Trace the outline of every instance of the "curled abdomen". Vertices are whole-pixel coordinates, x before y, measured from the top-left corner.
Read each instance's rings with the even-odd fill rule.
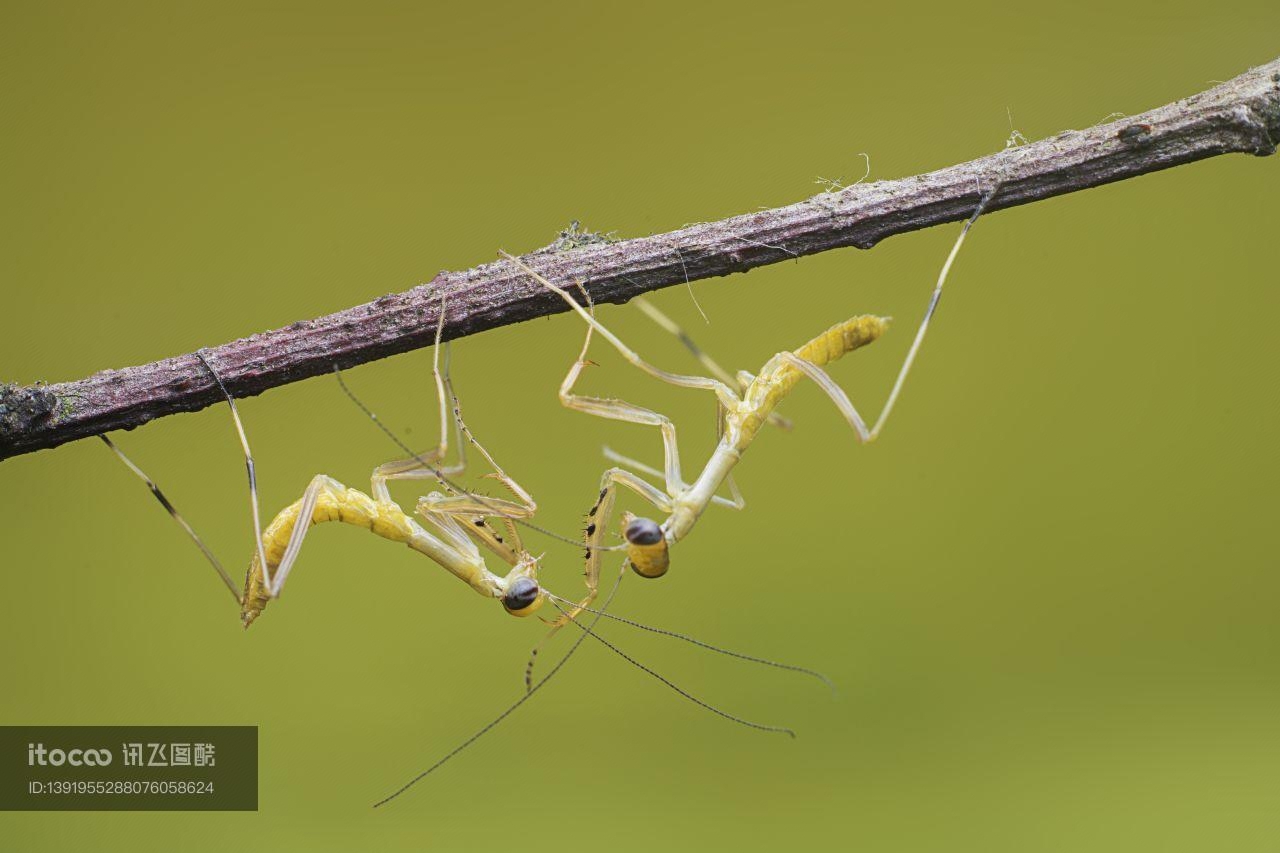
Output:
[[[408,541],[413,533],[413,522],[397,507],[379,504],[359,490],[347,488],[337,481],[323,475],[314,480],[309,488],[317,491],[315,504],[307,521],[308,526],[329,521],[338,521],[364,528],[393,541]],[[262,548],[273,583],[305,501],[305,496],[280,512],[262,533]],[[259,553],[255,548],[246,577],[242,600],[242,621],[246,628],[257,618],[272,597],[266,585]]]

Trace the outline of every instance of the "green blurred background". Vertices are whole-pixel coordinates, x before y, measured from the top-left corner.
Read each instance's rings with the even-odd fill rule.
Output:
[[[694,707],[591,643],[549,688],[481,743],[385,810],[369,806],[515,699],[537,624],[509,618],[411,551],[336,525],[312,534],[285,596],[247,634],[212,572],[142,488],[97,442],[85,441],[1,464],[6,618],[0,622],[0,724],[257,724],[262,728],[259,813],[0,814],[3,850],[549,849],[1274,850],[1280,833],[1280,664],[1274,524],[1278,417],[1274,207],[1280,163],[1235,155],[990,216],[977,226],[903,402],[880,443],[860,448],[825,397],[805,386],[786,405],[795,433],[766,432],[740,468],[747,511],[711,510],[661,582],[625,581],[617,612],[830,673],[841,692],[617,627],[608,636],[685,687],[742,716],[797,727],[799,740],[741,730]],[[5,4],[0,14],[1,379],[59,381],[188,351],[336,310],[553,239],[570,220],[628,237],[803,199],[834,178],[893,178],[997,151],[1014,128],[1032,139],[1160,105],[1276,57],[1280,6],[1260,0],[1233,4],[914,4],[775,4],[337,5]],[[725,364],[748,370],[854,312],[896,315],[894,334],[833,370],[866,413],[878,411],[956,228],[951,226],[695,285],[708,326],[683,287],[654,296]],[[562,316],[467,338],[454,347],[455,373],[471,427],[539,500],[541,523],[574,537],[602,469],[601,444],[657,461],[655,433],[562,410],[554,393],[582,338],[578,320]],[[243,401],[268,514],[294,499],[316,471],[358,486],[397,450],[323,377]],[[242,468],[225,406],[117,436],[239,575],[251,549]],[[351,370],[349,380],[390,425],[420,446],[432,443],[436,419],[426,350]],[[712,411],[704,396],[656,385],[600,349],[585,387],[658,408],[677,420],[689,469],[712,444]],[[606,307],[600,317],[659,365],[688,370],[691,360],[632,308]],[[554,590],[576,589],[578,549],[528,534]]]

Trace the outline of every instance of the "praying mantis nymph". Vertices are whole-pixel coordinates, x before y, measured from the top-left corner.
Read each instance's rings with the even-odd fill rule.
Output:
[[[433,375],[441,410],[441,437],[437,447],[425,453],[379,465],[372,473],[370,493],[347,487],[325,474],[315,476],[300,499],[280,512],[261,534],[262,547],[252,558],[242,597],[242,619],[246,628],[281,591],[310,526],[331,520],[354,525],[422,553],[485,597],[499,600],[508,614],[527,617],[541,608],[546,599],[537,577],[538,560],[524,546],[514,521],[532,517],[538,508],[529,493],[503,470],[466,427],[451,381],[440,373],[438,343],[433,358]],[[421,522],[402,509],[390,496],[389,480],[435,478],[442,484],[465,469],[464,436],[484,457],[494,472],[485,476],[496,480],[510,492],[515,500],[479,496],[447,487],[447,492],[433,491],[420,498],[415,508]],[[448,450],[448,413],[451,409],[461,457],[455,465],[442,465]],[[496,574],[487,567],[480,545],[511,567],[505,574]],[[494,527],[494,517],[505,527],[505,536]],[[439,324],[445,320],[443,304]]]
[[[254,461],[235,402],[204,354],[198,354],[227,399],[246,460],[256,544],[242,589],[238,588],[217,559],[149,477],[106,436],[101,438],[148,487],[205,555],[240,605],[242,622],[246,628],[258,618],[271,599],[278,597],[297,559],[304,539],[311,526],[330,521],[351,524],[422,553],[485,597],[499,600],[508,614],[530,616],[544,605],[547,595],[537,581],[538,560],[524,546],[515,523],[529,520],[538,508],[529,494],[497,464],[466,426],[447,368],[441,371],[439,339],[447,310],[443,299],[431,371],[440,407],[440,441],[432,450],[403,459],[382,464],[373,470],[370,493],[351,488],[324,474],[315,475],[300,498],[277,514],[264,530],[260,526]],[[514,499],[480,496],[459,488],[449,478],[465,470],[467,443],[477,449],[494,470],[488,475],[508,490]],[[393,480],[434,478],[444,490],[422,495],[415,508],[421,521],[408,514],[391,498],[388,483]],[[481,546],[510,567],[501,575],[488,569]],[[451,420],[458,447],[458,461],[446,466]]]
[[[327,475],[314,476],[301,498],[278,513],[265,530],[260,530],[254,461],[235,402],[208,360],[199,355],[227,399],[246,461],[255,534],[255,549],[242,591],[157,485],[105,435],[101,440],[137,475],[204,554],[241,607],[241,617],[246,629],[280,593],[296,560],[305,534],[314,525],[331,520],[351,524],[424,554],[487,598],[498,599],[509,614],[530,616],[548,601],[561,613],[555,625],[567,624],[584,609],[584,604],[557,596],[538,582],[538,560],[525,549],[516,525],[521,524],[562,539],[528,522],[538,508],[527,492],[502,470],[465,424],[447,366],[441,372],[439,340],[445,319],[442,303],[432,370],[441,412],[441,437],[438,446],[423,454],[414,454],[356,397],[337,374],[344,392],[409,456],[374,469],[370,494],[347,487]],[[593,630],[601,617],[686,642],[729,657],[811,676],[831,686],[830,680],[813,670],[728,650],[677,632],[654,627],[605,612],[607,602],[587,625],[573,622],[583,633],[551,669],[499,717],[377,805],[394,798],[488,732],[558,672],[586,638],[591,637],[684,698],[717,715],[750,729],[795,735],[789,728],[752,722],[708,704],[635,659]],[[512,501],[467,492],[450,479],[464,470],[466,444],[476,447],[493,469],[491,475],[515,496]],[[421,523],[393,502],[387,484],[394,479],[435,479],[445,491],[434,491],[419,499],[416,509]],[[490,571],[480,550],[482,546],[511,567],[504,576]],[[450,412],[458,447],[458,462],[443,466],[447,454]]]
[[[565,407],[604,418],[659,427],[663,439],[664,463],[662,471],[605,450],[610,460],[628,467],[611,467],[602,474],[597,501],[589,512],[587,563],[588,597],[579,609],[587,609],[599,585],[600,552],[619,486],[627,488],[667,515],[663,521],[623,514],[622,532],[631,566],[637,574],[647,578],[662,577],[670,566],[670,547],[688,535],[707,508],[714,503],[741,509],[746,505],[732,477],[733,470],[764,424],[777,416],[774,410],[805,377],[825,391],[852,428],[859,442],[868,443],[877,438],[897,400],[935,312],[948,274],[970,229],[995,193],[998,185],[981,194],[975,210],[965,222],[942,267],[927,308],[879,417],[870,428],[839,385],[822,368],[880,337],[887,328],[888,318],[862,314],[836,324],[794,351],[781,351],[767,361],[756,376],[743,371],[732,377],[696,347],[676,325],[643,299],[636,300],[648,315],[683,341],[713,376],[697,376],[672,373],[651,365],[596,319],[593,306],[580,304],[567,289],[548,280],[525,261],[504,252],[500,254],[544,287],[561,296],[588,326],[581,352],[560,386],[559,399]],[[592,363],[586,358],[593,333],[599,333],[630,363],[651,376],[675,386],[711,391],[717,398],[719,442],[693,483],[683,480],[674,423],[665,415],[624,401],[573,394],[573,388],[584,368]],[[635,471],[663,478],[662,490],[639,476]],[[716,494],[726,484],[732,496],[727,499]]]
[[[756,376],[743,373],[730,377],[657,310],[642,303],[647,313],[688,345],[716,378],[675,375],[650,366],[596,320],[592,311],[514,257],[504,255],[568,302],[589,324],[582,352],[559,388],[564,405],[603,417],[659,426],[667,456],[663,473],[610,453],[611,460],[666,479],[664,492],[621,466],[607,469],[586,532],[587,596],[576,603],[549,592],[538,580],[538,560],[525,549],[515,524],[528,524],[537,507],[529,494],[501,469],[466,426],[447,371],[440,371],[440,341],[446,313],[442,299],[432,371],[440,407],[441,437],[436,449],[415,455],[382,424],[378,424],[409,456],[374,469],[370,494],[350,488],[323,474],[314,477],[302,496],[260,530],[253,459],[234,400],[210,363],[200,355],[229,403],[248,469],[256,544],[243,589],[239,592],[225,570],[151,479],[103,435],[103,440],[147,486],[207,556],[240,606],[246,628],[282,590],[310,527],[329,520],[350,523],[424,554],[485,597],[499,600],[507,612],[521,617],[534,613],[549,600],[559,612],[547,637],[570,622],[584,632],[546,675],[535,683],[527,667],[527,692],[494,720],[378,804],[392,800],[492,729],[559,671],[588,635],[687,699],[716,714],[750,728],[794,735],[789,729],[750,722],[717,709],[681,689],[595,633],[594,628],[602,616],[689,642],[720,653],[829,680],[812,670],[744,655],[606,613],[608,606],[590,608],[598,592],[602,554],[615,548],[603,544],[618,485],[627,486],[669,515],[664,523],[623,515],[626,562],[644,577],[659,577],[668,570],[670,545],[687,535],[708,505],[719,502],[742,509],[744,502],[732,480],[732,469],[765,422],[783,423],[773,410],[804,376],[816,381],[833,399],[864,442],[874,439],[891,409],[922,340],[948,272],[968,230],[990,198],[989,192],[965,225],[943,267],[928,310],[879,419],[869,430],[842,390],[820,368],[881,336],[887,320],[863,315],[836,325],[794,352],[777,353]],[[720,406],[720,442],[699,477],[690,485],[681,479],[674,424],[661,414],[620,401],[577,396],[571,390],[584,366],[593,331],[601,334],[637,367],[671,384],[714,391]],[[475,446],[494,470],[490,475],[510,491],[515,500],[481,497],[455,486],[449,478],[463,471],[465,444]],[[435,478],[442,488],[418,499],[419,522],[392,500],[387,483],[394,480]],[[460,461],[445,466],[451,413]],[[486,566],[482,547],[511,567],[505,574],[494,573]],[[726,500],[715,493],[727,482],[733,497]],[[343,389],[377,423],[377,419],[343,384]],[[595,615],[587,626],[576,619],[585,611]]]

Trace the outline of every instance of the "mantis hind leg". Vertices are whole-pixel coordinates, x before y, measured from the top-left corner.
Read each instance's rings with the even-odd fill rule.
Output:
[[[306,534],[312,525],[317,503],[322,493],[337,495],[345,491],[345,486],[327,475],[320,474],[313,477],[300,499],[278,513],[259,539],[259,548],[253,558],[246,578],[242,602],[242,621],[246,627],[256,619],[270,599],[278,597],[297,557]],[[267,556],[268,547],[274,553],[279,550],[279,556],[272,559]],[[274,565],[275,575],[270,573]]]
[[[872,426],[868,427],[865,421],[843,390],[822,368],[792,353],[780,353],[779,358],[817,384],[832,401],[854,431],[860,442],[869,443],[878,437],[895,405],[926,335],[931,321],[935,313],[952,266],[970,230],[1000,187],[998,182],[983,193],[973,213],[965,222],[944,262],[922,319],[883,408]]]
[[[242,603],[242,597],[238,587],[221,563],[195,531],[164,494],[154,480],[139,467],[113,442],[105,435],[98,436],[114,454],[140,479],[144,482],[157,500],[200,550],[233,596],[238,604]]]
[[[217,558],[150,477],[105,435],[100,435],[101,440],[131,471],[145,483],[157,500],[200,550],[239,604],[243,604],[243,598],[238,587]],[[265,564],[265,557],[262,545],[259,502],[257,494],[256,469],[245,431],[234,400],[219,375],[202,352],[197,352],[196,356],[211,376],[229,404],[237,433],[245,458],[248,480],[253,528],[259,561]]]

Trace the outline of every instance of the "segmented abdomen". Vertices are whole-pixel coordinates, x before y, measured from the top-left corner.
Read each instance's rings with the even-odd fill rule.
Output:
[[[325,477],[308,524],[336,521],[352,524],[394,541],[408,541],[412,533],[412,520],[396,507],[377,504],[372,498],[356,489],[347,488],[332,478]],[[273,578],[282,559],[298,519],[302,504],[301,499],[282,510],[263,531],[262,545]],[[242,601],[242,620],[246,628],[258,617],[271,598],[266,586],[258,553],[255,549],[246,578]]]
[[[769,361],[754,382],[746,389],[742,405],[737,416],[737,431],[732,431],[734,445],[739,452],[743,452],[774,409],[799,382],[803,374],[780,354]],[[827,364],[860,347],[875,341],[888,327],[887,319],[871,315],[861,315],[834,325],[793,352],[795,356],[819,366]]]
[[[861,315],[842,322],[831,327],[795,351],[796,355],[819,366],[827,364],[860,347],[875,341],[887,328],[887,319],[871,315]]]

